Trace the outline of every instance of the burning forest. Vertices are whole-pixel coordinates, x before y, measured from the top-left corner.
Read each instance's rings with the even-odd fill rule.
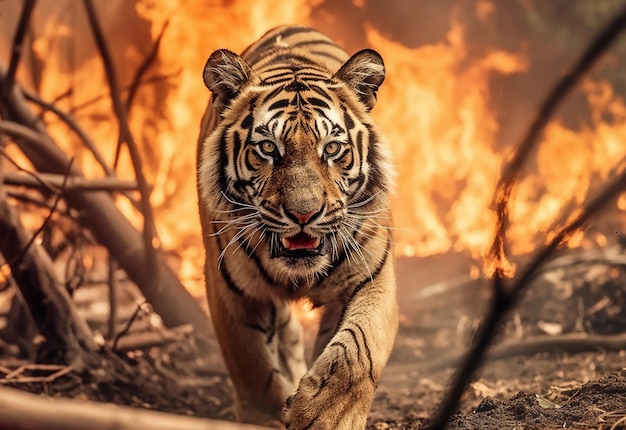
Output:
[[[351,53],[370,47],[383,56],[387,73],[371,115],[386,135],[393,153],[397,184],[392,200],[400,330],[368,419],[367,429],[468,428],[626,428],[626,355],[626,82],[623,77],[626,17],[623,1],[453,0],[433,2],[349,0],[247,1],[198,0],[0,1],[0,384],[0,428],[104,428],[113,421],[121,428],[249,428],[234,423],[232,391],[207,312],[204,277],[204,252],[196,192],[196,151],[201,118],[211,96],[201,78],[210,53],[222,47],[239,53],[270,29],[286,23],[316,27]],[[312,350],[319,313],[306,301],[292,304],[304,327],[308,353]],[[61,398],[51,407],[25,392]],[[114,414],[97,402],[116,403]]]

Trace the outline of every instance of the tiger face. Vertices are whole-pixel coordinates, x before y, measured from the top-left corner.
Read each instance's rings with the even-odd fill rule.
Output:
[[[384,66],[379,55],[370,49],[356,54],[335,74],[303,58],[301,69],[292,64],[281,71],[275,64],[254,72],[242,58],[227,50],[218,50],[209,58],[204,74],[205,85],[214,93],[213,103],[220,115],[220,124],[203,144],[205,162],[199,166],[199,182],[201,200],[220,226],[217,235],[232,229],[236,231],[222,251],[221,258],[229,248],[244,247],[262,261],[272,278],[290,283],[313,282],[326,274],[341,257],[347,255],[357,261],[365,258],[353,234],[361,225],[363,217],[387,209],[386,192],[391,188],[390,167],[380,135],[369,117],[369,111],[374,105],[377,89],[384,79]]]

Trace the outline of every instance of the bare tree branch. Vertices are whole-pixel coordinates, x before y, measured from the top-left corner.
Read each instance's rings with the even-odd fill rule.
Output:
[[[0,147],[0,154],[16,168],[20,171],[24,172],[24,176],[28,176],[28,180],[31,180],[34,185],[40,188],[42,188],[52,193],[55,193],[59,190],[44,180],[46,179],[42,179],[41,175],[32,171],[25,169],[16,162],[4,149],[5,148]],[[23,127],[18,124],[15,124],[15,129],[21,132],[27,132],[22,136],[26,136],[30,133],[30,129]],[[0,131],[6,132],[12,128],[3,128],[5,121],[0,120]],[[5,122],[12,126],[14,124],[10,122]],[[6,181],[4,177],[2,181]]]
[[[156,59],[162,39],[169,24],[169,19],[164,24],[151,49],[142,63],[137,70],[129,86],[127,98],[125,105],[127,112],[130,112],[134,99],[144,76]]]
[[[124,181],[114,178],[87,179],[83,177],[73,176],[66,180],[65,191],[75,191],[79,190],[86,191],[133,191],[137,190],[137,184],[133,181]],[[57,174],[37,173],[35,177],[26,174],[12,173],[7,173],[4,177],[4,181],[5,185],[24,186],[31,188],[40,188],[44,187],[48,189],[51,187],[58,189],[64,180],[62,176]]]
[[[129,114],[136,94],[143,76],[147,72],[154,61],[156,60],[161,41],[164,35],[166,29],[169,24],[169,20],[164,23],[164,24],[152,48],[142,63],[137,70],[130,84],[127,99],[125,105],[127,114]],[[122,143],[121,134],[116,146],[114,161],[114,166],[117,167],[119,159]]]
[[[177,277],[167,265],[162,255],[158,255],[159,261],[158,268],[160,284],[153,284],[154,275],[145,264],[146,258],[145,247],[141,236],[128,220],[117,208],[110,194],[106,192],[96,191],[87,193],[78,191],[68,191],[65,197],[67,202],[80,216],[79,220],[82,225],[90,230],[97,240],[107,248],[110,254],[115,257],[121,267],[138,286],[146,299],[163,319],[166,326],[173,327],[191,323],[197,328],[195,332],[200,347],[208,346],[208,342],[203,337],[210,325],[208,317],[199,304],[181,284]],[[11,91],[1,93],[0,98],[0,114],[9,121],[21,124],[23,128],[31,129],[29,134],[21,129],[16,134],[16,142],[38,171],[42,172],[60,174],[66,171],[70,161],[47,133],[44,125],[29,108],[19,85],[14,85]],[[71,166],[72,176],[83,176],[81,171],[75,166]],[[5,74],[0,64],[0,91],[3,87]]]
[[[79,138],[83,143],[91,152],[98,163],[103,169],[108,176],[114,176],[116,175],[114,170],[110,168],[100,153],[93,141],[74,119],[53,104],[45,101],[39,96],[28,91],[24,91],[25,98],[37,104],[46,110],[50,111],[57,115]]]
[[[24,5],[13,40],[11,57],[7,74],[7,77],[4,83],[6,91],[13,86],[15,80],[15,76],[20,59],[23,42],[30,21],[30,17],[34,8],[36,1],[34,0],[25,0]]]
[[[621,33],[626,25],[626,7],[615,16],[595,38],[571,69],[560,80],[545,100],[521,142],[513,158],[505,168],[497,185],[494,195],[494,200],[498,216],[497,229],[490,252],[490,258],[498,262],[505,258],[504,253],[506,249],[506,231],[508,224],[508,203],[511,191],[516,182],[521,169],[526,160],[538,144],[538,138],[554,114],[556,110],[565,98],[576,86],[580,80],[610,46]],[[496,268],[496,276],[502,276],[502,268]]]
[[[95,96],[81,103],[72,106],[68,113],[79,118],[81,111],[94,104],[97,103],[108,95],[101,95]],[[180,68],[178,71],[167,74],[150,76],[142,80],[139,84],[139,86],[143,86],[149,84],[168,80],[169,78],[181,75],[180,74]],[[50,103],[54,104],[73,94],[73,89],[70,88],[65,92],[54,98]],[[127,85],[123,87],[123,91],[128,91],[131,86]]]
[[[67,171],[60,188],[50,209],[48,214],[39,227],[31,236],[30,240],[26,243],[18,253],[10,256],[5,254],[5,258],[11,267],[20,263],[20,261],[27,252],[36,239],[48,223],[55,212],[65,190],[66,183],[69,176],[69,172],[72,163],[70,163]],[[73,162],[73,159],[69,161]]]
[[[146,262],[151,280],[154,284],[159,284],[156,253],[154,241],[155,235],[155,226],[150,203],[150,190],[143,173],[140,152],[130,129],[126,110],[121,100],[119,87],[113,61],[108,49],[104,35],[100,26],[92,0],[83,0],[84,4],[96,44],[101,55],[110,89],[112,104],[117,117],[120,131],[120,140],[125,142],[129,151],[138,184],[141,197],[141,211],[144,217],[143,237],[146,251]]]
[[[505,238],[508,225],[508,205],[510,194],[522,166],[538,143],[538,138],[562,101],[617,37],[626,27],[626,8],[623,8],[609,24],[599,33],[572,68],[557,84],[544,102],[510,163],[505,169],[497,186],[494,197],[498,217],[495,236],[490,252],[490,257],[498,266],[493,276],[493,294],[491,306],[479,329],[475,340],[463,363],[456,373],[449,390],[428,427],[430,430],[442,429],[457,409],[462,395],[476,370],[482,362],[486,352],[502,320],[515,305],[541,265],[545,263],[569,235],[578,229],[594,215],[617,197],[626,188],[626,171],[624,171],[594,199],[586,205],[575,219],[565,225],[555,236],[533,259],[531,263],[508,291],[504,282],[504,271],[501,264],[505,259]]]
[[[91,361],[97,348],[90,330],[86,324],[78,315],[66,290],[58,281],[49,255],[33,240],[36,235],[29,235],[24,228],[15,210],[8,203],[4,193],[3,186],[0,182],[0,251],[11,268],[11,273],[27,305],[39,332],[45,339],[45,347],[39,351],[48,355],[49,361],[58,361],[75,366],[75,368],[81,370],[92,365]]]

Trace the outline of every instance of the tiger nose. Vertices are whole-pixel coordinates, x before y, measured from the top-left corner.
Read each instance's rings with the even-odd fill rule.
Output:
[[[299,224],[304,225],[311,221],[315,216],[319,215],[322,211],[323,207],[318,209],[305,213],[300,212],[296,210],[286,210],[286,213],[296,220]]]

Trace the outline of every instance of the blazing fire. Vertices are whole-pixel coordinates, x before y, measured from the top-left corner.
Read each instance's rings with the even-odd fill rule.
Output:
[[[496,113],[490,109],[490,78],[499,74],[523,73],[530,61],[525,54],[494,49],[480,56],[470,56],[463,27],[452,18],[445,40],[412,49],[390,38],[372,25],[363,23],[367,40],[358,43],[378,50],[384,56],[388,73],[373,114],[388,137],[397,162],[398,184],[394,207],[398,254],[422,256],[451,251],[467,252],[478,259],[488,247],[492,238],[495,215],[489,207],[501,168],[509,156],[515,142],[497,142],[499,126]],[[128,83],[151,45],[163,33],[157,58],[139,90],[130,112],[131,126],[142,148],[145,173],[153,186],[152,198],[161,245],[179,256],[178,272],[183,283],[199,295],[202,290],[203,253],[195,197],[195,151],[199,122],[209,96],[200,76],[205,60],[214,49],[225,47],[239,52],[271,27],[285,23],[315,25],[310,12],[324,2],[319,0],[242,2],[208,1],[140,0],[134,5],[102,10],[101,18],[109,32],[121,80]],[[626,106],[607,83],[587,80],[582,88],[594,113],[587,128],[572,130],[557,121],[548,126],[534,163],[515,189],[511,210],[510,240],[513,254],[529,253],[547,237],[547,232],[572,204],[580,204],[593,186],[610,177],[615,162],[626,155]],[[107,161],[113,164],[118,131],[111,110],[100,60],[85,36],[77,37],[83,23],[59,13],[47,16],[32,45],[42,67],[37,89],[46,100],[56,100],[60,107],[73,112],[98,145]],[[102,177],[103,171],[81,144],[70,139],[66,127],[46,115],[52,134],[77,161],[89,177]],[[126,13],[140,35],[127,42],[129,35],[117,34],[114,22]],[[118,175],[125,180],[135,177],[128,155],[123,149],[117,167]],[[119,207],[141,227],[141,218],[125,197],[119,199]],[[475,11],[480,19],[487,19],[495,4],[482,0]],[[571,240],[572,247],[582,245],[582,234]],[[620,210],[626,210],[626,197],[617,202]],[[602,244],[606,237],[598,235],[591,239]],[[357,10],[364,2],[354,1]],[[338,27],[336,37],[344,37]]]

